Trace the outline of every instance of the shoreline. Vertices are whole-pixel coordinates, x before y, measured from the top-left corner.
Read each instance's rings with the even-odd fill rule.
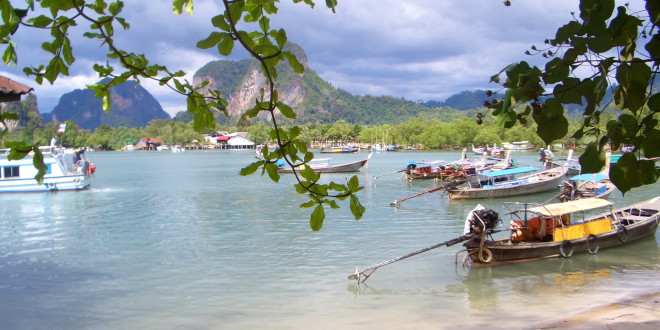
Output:
[[[569,316],[549,321],[539,323],[527,329],[618,329],[622,330],[635,329],[660,329],[660,291],[651,293],[623,300],[606,305],[578,312]]]

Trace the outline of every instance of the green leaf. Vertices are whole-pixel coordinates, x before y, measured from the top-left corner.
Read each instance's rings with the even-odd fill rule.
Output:
[[[218,50],[221,55],[225,56],[229,56],[232,52],[234,45],[234,39],[233,39],[228,35],[230,34],[225,34],[218,45]]]
[[[582,25],[575,21],[570,21],[569,23],[563,26],[557,30],[556,36],[554,41],[558,44],[564,43],[568,41],[569,39],[577,34]]]
[[[222,40],[226,34],[224,33],[217,32],[213,31],[215,32],[211,32],[209,36],[205,39],[197,42],[196,47],[202,49],[208,49],[215,46],[216,45]]]
[[[266,162],[262,160],[253,163],[245,167],[240,170],[240,174],[241,176],[245,176],[253,174],[257,169],[265,163]]]
[[[33,158],[33,165],[38,171],[34,178],[38,183],[39,185],[43,184],[43,179],[48,169],[43,160],[44,158],[42,153],[37,147],[33,148],[34,153]]]
[[[318,205],[314,210],[311,215],[310,218],[310,226],[313,231],[318,231],[323,228],[323,224],[325,217],[325,213],[324,209],[322,205]]]
[[[570,67],[560,58],[554,58],[546,64],[545,69],[546,73],[543,77],[545,84],[554,84],[562,81],[567,78],[570,71]]]
[[[216,15],[218,16],[214,16],[211,20],[213,26],[218,28],[226,32],[230,32],[232,30],[231,29],[230,25],[226,22],[225,17],[224,15]]]
[[[336,201],[332,200],[329,200],[327,199],[323,201],[323,203],[328,205],[333,209],[338,209],[340,208]]]
[[[300,204],[299,208],[309,208],[315,205],[319,205],[317,204],[319,203],[313,200],[310,200],[310,201]],[[304,193],[304,190],[303,191]]]
[[[355,195],[351,195],[350,198],[350,209],[356,220],[360,220],[366,210],[367,209],[363,206],[362,206],[358,199]]]
[[[563,80],[562,84],[557,84],[554,89],[553,94],[557,100],[561,103],[567,104],[569,103],[578,104],[582,105],[582,97],[580,85],[580,79],[576,78],[567,78]]]
[[[302,74],[304,71],[304,66],[300,63],[295,55],[290,52],[286,51],[288,52],[283,52],[283,56],[287,59],[289,64],[294,71],[299,74]]]
[[[579,162],[581,166],[581,173],[595,173],[600,172],[605,165],[605,153],[599,152],[595,143],[589,143],[585,151],[579,158]]]
[[[651,158],[660,157],[660,130],[654,128],[646,131],[645,130],[643,142],[641,143],[641,147],[644,157]],[[657,128],[657,121],[655,126]]]
[[[277,165],[276,165],[272,163],[266,163],[265,162],[264,167],[267,173],[271,180],[275,182],[279,182],[280,176]]]
[[[642,182],[640,172],[640,167],[636,157],[633,153],[624,153],[622,157],[614,164],[612,164],[609,174],[611,180],[617,187],[624,194],[631,189],[642,185]]]
[[[647,104],[649,108],[652,112],[660,112],[660,93],[656,93],[651,96],[648,101]]]
[[[296,119],[296,115],[292,108],[285,104],[281,102],[277,102],[277,107],[282,114],[283,115],[287,118],[292,119]]]
[[[354,175],[349,180],[347,184],[349,191],[354,192],[358,191],[359,189],[359,181],[358,177]]]
[[[660,35],[656,33],[655,33],[649,42],[645,45],[645,49],[649,52],[650,57],[654,59],[653,65],[656,66],[660,65]],[[651,2],[653,1],[647,1],[647,5]]]
[[[182,11],[183,5],[185,0],[173,0],[172,9],[174,13],[178,15],[182,13]]]

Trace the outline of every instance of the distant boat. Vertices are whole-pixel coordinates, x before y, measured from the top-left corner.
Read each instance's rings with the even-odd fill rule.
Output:
[[[168,150],[172,149],[167,145],[160,145],[155,148],[159,151]]]
[[[481,173],[476,176],[477,180],[468,180],[467,183],[471,186],[453,187],[447,191],[450,199],[472,199],[495,198],[522,195],[548,191],[556,189],[564,180],[567,170],[566,168],[562,167],[541,171],[537,168],[529,167],[519,167],[496,171]],[[513,176],[531,172],[535,173],[516,178]]]
[[[322,148],[321,147],[320,153],[356,153],[360,150],[358,147],[350,146],[333,146],[328,149]]]
[[[76,151],[72,153],[68,153],[62,148],[53,148],[52,151],[44,149],[42,152],[44,159],[43,160],[48,169],[43,179],[43,183],[39,184],[34,178],[37,173],[37,169],[33,166],[33,158],[29,156],[19,160],[10,160],[4,155],[0,156],[0,193],[21,192],[47,192],[73,190],[83,190],[90,186],[92,176],[97,167],[84,156],[84,152]],[[76,162],[74,165],[74,157],[76,157]]]
[[[174,153],[179,153],[185,151],[185,149],[184,148],[177,145],[173,145],[171,148],[171,151]]]
[[[373,153],[371,151],[368,156],[364,159],[352,162],[335,165],[329,163],[330,158],[324,158],[314,159],[308,163],[295,166],[297,171],[304,170],[307,166],[317,173],[330,173],[353,172],[359,172],[362,168],[366,166]],[[280,162],[278,170],[279,173],[293,173],[293,169],[284,162]]]
[[[519,141],[511,143],[505,142],[502,145],[503,149],[508,150],[529,150],[534,149],[533,145],[529,144],[529,141]]]
[[[135,149],[134,145],[132,143],[128,143],[120,150],[125,151],[134,151]]]
[[[598,198],[586,198],[568,202],[534,206],[526,203],[515,203],[508,214],[510,235],[496,239],[490,236],[501,230],[493,230],[496,225],[508,219],[500,219],[497,212],[484,208],[480,205],[469,213],[464,226],[464,237],[473,237],[463,244],[467,253],[464,258],[464,263],[471,262],[471,267],[480,267],[519,262],[555,257],[569,258],[576,253],[587,253],[595,254],[603,249],[628,244],[643,238],[653,236],[660,222],[660,196],[646,201],[633,204],[617,210],[612,210],[614,204],[606,200]],[[584,217],[586,212],[609,207],[609,211],[593,216]]]

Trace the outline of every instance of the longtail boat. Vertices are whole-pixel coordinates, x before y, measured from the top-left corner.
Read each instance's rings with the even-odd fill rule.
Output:
[[[453,187],[447,191],[450,199],[476,199],[506,197],[549,191],[555,189],[564,181],[567,170],[565,167],[560,167],[541,171],[537,168],[531,167],[519,167],[496,171],[480,173],[476,176],[477,180],[467,180],[468,186]],[[532,173],[519,177],[514,176],[526,173]]]
[[[314,159],[308,163],[295,166],[296,171],[301,171],[307,166],[311,168],[314,172],[321,173],[331,173],[354,172],[359,172],[362,168],[366,166],[373,153],[371,151],[368,156],[361,160],[335,165],[329,163],[330,158],[322,158]],[[278,164],[278,173],[293,173],[293,169],[282,162]]]
[[[466,254],[462,260],[466,263],[471,263],[472,268],[519,262],[555,257],[569,258],[576,253],[588,253],[595,254],[603,249],[623,245],[654,235],[660,222],[660,196],[655,198],[614,210],[612,202],[598,198],[587,198],[561,203],[534,206],[526,203],[509,203],[512,207],[505,205],[511,211],[506,214],[509,218],[509,230],[498,230],[494,228],[507,219],[500,219],[496,212],[479,206],[469,213],[465,223],[464,237],[473,236],[464,245]],[[585,216],[587,212],[604,208],[610,210],[594,216]],[[510,231],[508,237],[493,239],[492,234]]]

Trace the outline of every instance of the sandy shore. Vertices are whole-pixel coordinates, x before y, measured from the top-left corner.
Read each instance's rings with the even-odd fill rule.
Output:
[[[628,300],[622,301],[606,306],[578,313],[558,320],[536,325],[528,329],[622,329],[639,329],[643,330],[652,329],[660,329],[660,292],[637,297]]]

